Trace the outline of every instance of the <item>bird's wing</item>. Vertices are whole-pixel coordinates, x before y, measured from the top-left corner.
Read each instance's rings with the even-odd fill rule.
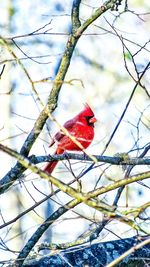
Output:
[[[52,140],[52,141],[49,146],[51,147],[55,142],[59,142],[65,135],[62,131],[58,131],[60,132],[57,132]],[[67,129],[69,133],[72,133],[73,127],[75,123],[74,120],[70,120],[66,122],[63,127]]]

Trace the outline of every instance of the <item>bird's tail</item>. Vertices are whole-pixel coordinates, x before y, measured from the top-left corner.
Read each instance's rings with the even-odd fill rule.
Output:
[[[52,161],[48,163],[47,164],[44,168],[44,170],[47,174],[51,174],[55,168],[58,162],[59,161]],[[63,152],[61,150],[57,149],[55,153],[53,155],[61,154]]]
[[[58,162],[57,161],[53,161],[48,163],[47,164],[44,169],[44,170],[47,174],[51,174],[55,168]]]

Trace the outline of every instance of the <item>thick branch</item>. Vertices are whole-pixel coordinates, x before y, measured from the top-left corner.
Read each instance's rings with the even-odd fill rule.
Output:
[[[107,164],[118,165],[128,165],[132,166],[139,165],[150,165],[150,159],[149,157],[145,158],[131,158],[120,156],[121,157],[116,156],[112,157],[106,156],[102,156],[94,155],[94,158],[96,158],[98,162],[109,163]],[[40,156],[34,157],[36,156],[30,156],[28,159],[31,163],[36,164],[44,162],[47,162],[55,160],[61,161],[62,160],[69,160],[71,159],[83,161],[92,161],[92,158],[87,155],[83,154],[63,153],[65,154],[60,155],[46,156]],[[0,193],[2,193],[6,190],[4,189],[10,186],[10,185],[6,183],[11,183],[11,184],[16,180],[16,176],[17,176],[19,172],[21,174],[27,169],[19,162],[18,161],[14,168],[5,176],[5,179],[2,179],[0,185]],[[0,150],[1,150],[10,154],[11,155],[13,155],[13,151],[6,147],[0,144]],[[149,149],[149,146],[146,148]]]
[[[36,266],[38,267],[43,266],[43,267],[50,266],[59,267],[63,266],[65,267],[72,266],[107,266],[111,262],[120,256],[127,251],[133,248],[133,252],[132,250],[128,257],[124,257],[119,266],[141,266],[139,267],[149,266],[150,262],[150,244],[146,244],[143,248],[137,249],[138,245],[142,241],[146,239],[144,238],[136,236],[135,237],[118,240],[111,241],[105,242],[100,242],[96,244],[73,247],[73,248],[61,251],[54,255],[50,256],[42,257],[41,259],[27,260],[23,267]]]
[[[72,17],[71,15],[72,21],[72,32],[74,33],[81,25],[81,23],[79,17],[79,9],[81,1],[82,0],[74,0],[73,2],[72,13]]]
[[[47,119],[49,114],[53,112],[57,106],[57,102],[60,90],[67,72],[72,56],[74,50],[78,40],[81,36],[81,35],[91,23],[103,13],[107,10],[112,8],[114,1],[106,1],[104,5],[95,12],[83,25],[79,27],[79,32],[77,28],[76,32],[71,34],[68,39],[64,53],[61,61],[58,70],[52,89],[49,96],[47,105],[46,106],[40,114],[35,123],[33,128],[26,139],[20,151],[21,154],[27,157],[34,143],[42,130],[45,123]],[[19,163],[17,163],[14,168],[13,168],[1,179],[0,184],[0,189],[1,187],[0,193],[2,193],[6,191],[21,175],[24,170],[24,167],[23,170]],[[75,24],[71,26],[73,27],[74,26],[78,19],[78,23],[79,21],[79,8],[80,2],[81,1],[77,0],[73,2],[72,15],[72,21]],[[106,8],[101,8],[104,6]]]
[[[129,184],[136,181],[148,178],[150,176],[150,172],[149,172],[142,174],[118,181],[115,183],[105,187],[101,188],[99,188],[88,193],[79,192],[79,191],[69,186],[55,178],[51,176],[49,176],[44,172],[39,170],[37,167],[30,163],[30,161],[26,158],[13,150],[3,146],[4,145],[0,145],[0,148],[3,148],[3,151],[10,154],[14,157],[18,159],[18,160],[24,167],[28,168],[32,171],[39,174],[42,178],[47,179],[64,192],[75,199],[69,203],[67,203],[71,205],[71,208],[77,205],[82,202],[91,207],[102,212],[108,216],[116,218],[129,225],[134,229],[144,231],[136,224],[130,219],[124,216],[120,213],[114,212],[114,207],[112,207],[108,205],[101,201],[95,199],[95,197],[99,196],[99,195],[115,189],[126,184]],[[34,246],[37,241],[39,237],[40,236],[36,234],[34,242],[31,238],[31,243],[29,239],[29,241],[23,250],[24,255],[27,255],[23,257],[27,256],[30,251],[30,249]],[[62,215],[57,213],[59,212],[54,212],[55,216],[59,216]],[[18,259],[22,258],[23,256],[21,251]],[[55,221],[50,218],[49,219],[49,223]],[[65,210],[61,209],[60,211],[64,213],[65,211],[66,213],[66,207]],[[41,234],[40,230],[38,229],[38,233]],[[20,263],[23,261],[21,260],[19,264],[21,267]],[[48,228],[48,223],[47,226]],[[44,228],[45,230],[45,225]],[[28,247],[29,244],[29,249]]]
[[[96,162],[107,163],[113,165],[129,165],[133,166],[138,165],[150,165],[150,157],[142,158],[129,158],[121,156],[112,156],[114,157],[107,156],[91,155],[98,161]],[[41,163],[44,162],[50,162],[55,160],[57,161],[68,160],[72,159],[73,160],[86,161],[90,162],[93,160],[88,155],[82,154],[66,153],[64,153],[60,155],[38,156],[37,157],[31,156],[30,161],[35,164]]]
[[[88,27],[92,23],[100,16],[104,13],[109,9],[111,9],[116,1],[112,0],[107,0],[109,1],[104,2],[104,4],[97,9],[96,10],[91,16],[92,17],[90,17],[79,27],[75,33],[74,37],[75,36],[79,36],[78,37],[82,35],[82,34]]]
[[[49,217],[43,223],[35,232],[28,241],[27,243],[19,254],[16,262],[16,266],[21,267],[23,263],[26,258],[32,249],[38,241],[43,234],[53,222],[54,222],[62,215],[70,209],[71,209],[76,206],[79,202],[78,200],[75,200],[71,201],[64,206],[62,208],[62,206],[55,212]]]
[[[33,172],[38,174],[43,178],[48,180],[63,191],[64,192],[76,198],[76,194],[81,201],[83,201],[87,200],[87,193],[85,197],[85,195],[80,193],[76,190],[68,186],[64,183],[53,177],[48,175],[43,171],[38,168],[27,158],[15,151],[10,148],[7,147],[0,144],[0,150],[1,150],[8,154],[17,159],[20,164],[24,167],[29,169]],[[88,198],[92,198],[97,196],[120,187],[121,186],[125,185],[142,180],[146,179],[150,177],[150,173],[148,170],[147,172],[141,173],[137,175],[132,176],[125,179],[119,180],[116,182],[108,186],[103,188],[99,188],[93,191],[92,190],[89,197],[88,195]]]

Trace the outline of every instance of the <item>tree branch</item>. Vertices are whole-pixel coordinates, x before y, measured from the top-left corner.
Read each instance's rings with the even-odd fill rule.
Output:
[[[122,258],[121,265],[116,266],[138,266],[142,267],[146,266],[146,263],[149,267],[150,259],[150,247],[149,240],[145,237],[141,237],[136,236],[124,239],[105,242],[100,242],[96,244],[90,244],[80,246],[72,247],[72,248],[60,251],[56,250],[56,255],[55,250],[50,252],[53,255],[41,257],[41,259],[36,259],[27,260],[23,266],[25,267],[34,266],[40,267],[41,266],[45,267],[48,266],[60,267],[62,266],[66,267],[71,266],[106,266],[116,259],[124,253],[127,253]],[[144,248],[142,246],[145,244]],[[115,266],[117,265],[112,265]]]
[[[150,157],[142,158],[135,157],[131,158],[127,158],[127,157],[121,155],[119,156],[112,156],[114,157],[107,156],[91,155],[98,161],[96,162],[107,163],[113,165],[129,165],[133,166],[140,165],[150,165]],[[41,163],[44,162],[50,162],[56,160],[54,161],[71,160],[69,159],[75,160],[91,162],[93,160],[88,155],[82,154],[66,153],[64,153],[60,155],[38,156],[37,157],[31,156],[31,162],[35,164]]]
[[[43,109],[36,121],[33,128],[24,142],[20,151],[21,154],[27,157],[33,145],[43,128],[45,123],[48,118],[48,114],[50,114],[54,111],[57,106],[58,96],[64,80],[71,61],[72,55],[78,41],[82,34],[91,23],[101,15],[113,6],[115,1],[111,0],[112,1],[106,1],[103,6],[96,10],[94,14],[84,22],[84,24],[78,28],[75,32],[70,35],[67,42],[66,47],[59,66],[57,74],[54,81],[52,89],[49,95],[47,105]],[[17,164],[1,179],[0,184],[0,189],[1,187],[0,193],[4,192],[21,176],[23,169],[17,161]],[[72,22],[74,23],[73,27],[79,18],[79,7],[81,1],[77,0],[73,2],[72,15]]]

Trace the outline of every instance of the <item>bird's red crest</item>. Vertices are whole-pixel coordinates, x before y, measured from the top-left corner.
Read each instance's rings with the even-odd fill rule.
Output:
[[[81,111],[80,113],[81,113],[85,116],[94,116],[94,114],[92,110],[88,104],[86,103],[83,105],[85,106],[84,110]]]

